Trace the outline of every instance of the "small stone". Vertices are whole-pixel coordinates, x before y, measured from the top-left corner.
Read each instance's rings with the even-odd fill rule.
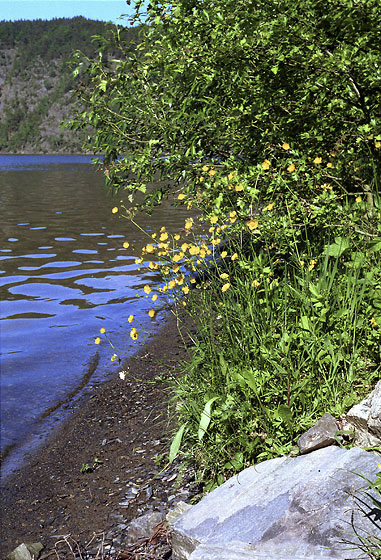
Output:
[[[335,444],[335,437],[338,427],[335,418],[326,412],[314,425],[298,439],[297,444],[302,455],[324,447]]]
[[[31,544],[22,543],[13,551],[9,554],[8,559],[11,560],[36,560],[39,558],[40,554],[44,547],[41,543],[29,543]]]
[[[360,403],[352,407],[346,415],[346,419],[355,430],[355,443],[360,446],[367,447],[377,446],[381,445],[381,381],[379,381],[370,395]]]

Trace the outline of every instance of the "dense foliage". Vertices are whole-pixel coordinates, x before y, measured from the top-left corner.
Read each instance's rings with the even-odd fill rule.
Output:
[[[97,130],[90,143],[96,153],[105,153],[111,179],[116,184],[124,184],[125,172],[132,171],[144,180],[159,171],[164,178],[186,179],[191,186],[198,162],[212,161],[217,164],[246,170],[266,160],[287,164],[281,146],[285,141],[303,156],[325,157],[332,152],[340,154],[341,164],[339,175],[342,185],[371,190],[381,174],[380,153],[375,150],[375,141],[380,140],[381,98],[381,71],[379,43],[381,38],[381,13],[378,0],[331,0],[327,2],[320,0],[218,0],[211,2],[196,0],[180,0],[173,2],[154,0],[150,5],[147,18],[142,27],[142,41],[138,50],[133,49],[117,35],[107,45],[120,50],[118,60],[108,65],[103,58],[82,62],[92,83],[82,91],[81,100],[89,109],[79,120],[82,124],[91,123]],[[357,168],[354,177],[352,164]]]
[[[174,381],[174,398],[180,426],[171,446],[170,460],[180,451],[198,465],[200,477],[214,485],[248,464],[292,451],[298,436],[326,411],[338,416],[368,393],[380,375],[381,274],[380,174],[381,168],[381,14],[378,0],[179,0],[172,2],[151,0],[146,20],[140,12],[140,2],[136,2],[142,33],[138,49],[133,49],[115,33],[111,42],[105,40],[100,50],[119,49],[119,55],[108,62],[101,56],[92,60],[77,53],[77,69],[84,81],[77,91],[86,110],[78,115],[72,126],[95,129],[88,146],[104,156],[104,171],[111,185],[128,189],[131,203],[138,192],[146,193],[145,207],[159,202],[166,195],[176,194],[176,203],[187,204],[192,213],[180,233],[168,232],[164,226],[152,236],[135,263],[161,272],[164,283],[151,298],[156,306],[166,298],[177,300],[196,325],[192,358],[184,367],[184,376]],[[122,206],[112,211],[131,217],[132,208]],[[145,184],[153,178],[162,178],[156,191]],[[134,326],[130,336],[136,341],[140,332]]]

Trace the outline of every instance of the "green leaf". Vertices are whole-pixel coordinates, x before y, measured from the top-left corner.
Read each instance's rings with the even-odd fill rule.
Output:
[[[336,237],[334,243],[330,245],[325,247],[328,256],[330,256],[338,258],[350,247],[350,241],[348,238]]]
[[[292,429],[292,425],[293,417],[292,411],[289,406],[282,404],[280,404],[278,408],[278,414],[281,419],[285,422],[290,429]]]
[[[171,444],[169,454],[169,463],[172,463],[176,457],[178,453],[181,443],[184,431],[186,427],[186,423],[185,423],[180,426],[180,427],[175,436]]]
[[[198,439],[201,441],[205,434],[210,423],[211,419],[211,409],[213,402],[219,397],[214,397],[208,401],[205,405],[204,409],[201,415],[198,432]]]

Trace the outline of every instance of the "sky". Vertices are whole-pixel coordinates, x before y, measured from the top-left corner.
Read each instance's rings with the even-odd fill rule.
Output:
[[[5,20],[9,21],[41,19],[48,20],[63,17],[69,18],[77,16],[83,16],[89,19],[93,19],[103,21],[110,21],[124,25],[129,26],[128,18],[118,19],[123,14],[132,15],[132,7],[127,5],[125,0],[11,0],[0,0],[0,21]]]

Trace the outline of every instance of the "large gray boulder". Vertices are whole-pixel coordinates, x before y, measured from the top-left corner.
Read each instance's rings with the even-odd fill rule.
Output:
[[[375,534],[378,530],[372,521],[372,516],[365,517],[361,512],[353,495],[367,484],[355,473],[361,473],[374,482],[380,458],[375,452],[368,452],[356,447],[349,450],[331,446],[295,458],[283,457],[270,460],[246,469],[209,494],[175,521],[172,532],[173,560],[243,560],[247,559],[286,560],[332,560],[357,558],[360,552],[343,544],[344,540],[358,542],[351,522],[359,535]],[[352,510],[355,514],[351,521]]]
[[[369,396],[360,403],[352,407],[345,416],[347,422],[355,429],[355,441],[357,445],[364,447],[381,446],[381,380],[376,385],[375,389],[371,392]]]

